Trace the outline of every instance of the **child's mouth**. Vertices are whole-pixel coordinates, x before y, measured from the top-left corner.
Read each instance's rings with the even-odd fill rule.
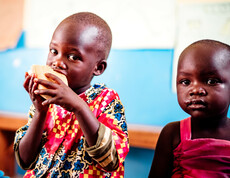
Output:
[[[206,102],[200,99],[199,100],[195,99],[191,99],[193,100],[190,100],[186,102],[187,106],[188,107],[192,109],[196,109],[194,110],[198,109],[202,109],[206,108],[207,104]]]
[[[63,72],[64,71],[59,68],[52,68],[53,70],[66,76],[67,75]]]

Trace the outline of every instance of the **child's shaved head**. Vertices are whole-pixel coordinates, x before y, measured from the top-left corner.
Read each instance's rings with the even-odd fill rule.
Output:
[[[59,25],[60,25],[67,22],[85,25],[97,27],[95,28],[99,29],[98,35],[96,39],[97,41],[98,55],[102,60],[107,59],[111,48],[112,42],[112,35],[111,30],[107,23],[100,17],[95,14],[88,12],[80,12],[72,15],[63,20]]]
[[[189,50],[195,47],[201,46],[205,48],[207,48],[211,47],[216,49],[216,51],[219,51],[218,56],[219,62],[220,60],[224,63],[230,67],[230,47],[229,45],[219,41],[208,39],[203,39],[205,40],[200,40],[193,43],[183,50],[183,51],[180,56],[180,58],[188,52],[189,52]]]
[[[230,46],[227,44],[223,43],[219,41],[207,39],[203,39],[205,40],[200,40],[195,42],[190,45],[190,47],[192,47],[198,44],[200,44],[206,46],[206,45],[211,46],[218,48],[222,48],[228,50],[230,53]]]

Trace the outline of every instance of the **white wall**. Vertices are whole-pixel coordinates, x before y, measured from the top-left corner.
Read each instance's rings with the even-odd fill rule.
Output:
[[[24,26],[27,33],[27,46],[32,47],[47,47],[53,31],[60,21],[71,14],[81,11],[89,11],[95,13],[105,19],[112,29],[113,35],[113,48],[117,48],[121,49],[128,48],[171,48],[174,46],[175,26],[175,0],[80,0],[26,0],[25,17],[25,24]]]

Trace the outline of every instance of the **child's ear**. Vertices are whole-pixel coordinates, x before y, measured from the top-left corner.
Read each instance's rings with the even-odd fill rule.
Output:
[[[95,70],[93,74],[96,76],[98,76],[102,74],[105,70],[107,66],[107,61],[106,60],[103,60],[99,61],[95,67]]]

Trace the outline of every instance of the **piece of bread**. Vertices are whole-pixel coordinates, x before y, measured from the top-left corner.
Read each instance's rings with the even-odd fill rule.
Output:
[[[50,66],[44,65],[33,65],[32,64],[30,73],[35,73],[37,78],[49,81],[54,82],[53,80],[47,78],[44,74],[46,73],[50,73],[55,75],[59,78],[67,85],[68,85],[68,82],[66,76],[53,70]],[[38,89],[45,89],[47,88],[42,85],[38,85]],[[40,95],[44,98],[47,99],[51,98],[50,96],[46,95]]]

